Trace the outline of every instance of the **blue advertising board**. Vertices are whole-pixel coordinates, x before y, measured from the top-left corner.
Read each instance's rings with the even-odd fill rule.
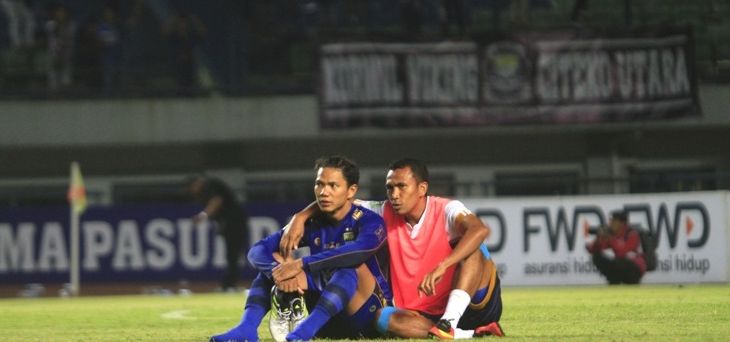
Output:
[[[219,280],[225,267],[225,251],[222,238],[216,234],[215,222],[193,223],[191,217],[201,209],[198,205],[177,205],[91,207],[81,216],[80,231],[80,269],[82,282],[137,281]],[[0,283],[57,282],[68,282],[70,262],[69,211],[66,207],[52,208],[0,208]],[[249,216],[249,232],[245,235],[244,247],[247,251],[251,244],[279,229],[286,223],[291,215],[305,205],[299,203],[258,203],[245,206]],[[241,261],[241,271],[244,278],[251,278],[254,272],[243,257]]]

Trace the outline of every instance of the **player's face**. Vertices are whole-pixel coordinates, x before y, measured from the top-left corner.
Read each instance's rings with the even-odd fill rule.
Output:
[[[320,211],[333,217],[334,219],[339,220],[343,218],[349,210],[351,205],[351,201],[357,191],[357,184],[348,185],[346,180],[340,169],[334,168],[326,167],[318,169],[314,188],[314,192]]]
[[[411,218],[417,221],[420,217],[425,206],[425,198],[428,188],[428,182],[418,182],[410,167],[401,168],[389,171],[386,177],[386,188],[388,198],[393,208],[397,214],[406,216],[406,218]]]

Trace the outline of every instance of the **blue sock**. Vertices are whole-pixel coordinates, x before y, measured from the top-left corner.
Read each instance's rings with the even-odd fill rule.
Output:
[[[265,315],[270,309],[270,290],[274,283],[265,276],[260,273],[254,280],[250,289],[248,295],[242,318],[239,324],[235,327],[224,333],[217,335],[211,337],[210,341],[216,342],[221,341],[242,341],[255,342],[259,341],[257,330]]]
[[[328,322],[330,318],[341,312],[349,302],[353,296],[358,284],[356,269],[347,268],[338,270],[333,274],[331,278],[314,308],[306,319],[293,331],[286,336],[287,341],[308,341],[313,339],[318,331]]]

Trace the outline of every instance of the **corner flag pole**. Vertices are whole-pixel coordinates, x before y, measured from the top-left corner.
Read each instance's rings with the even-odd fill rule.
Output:
[[[70,264],[70,290],[72,296],[78,296],[80,289],[80,256],[79,239],[80,233],[79,225],[80,217],[87,205],[85,188],[78,162],[72,162],[70,170],[70,183],[67,196],[70,204],[70,243],[71,247]]]

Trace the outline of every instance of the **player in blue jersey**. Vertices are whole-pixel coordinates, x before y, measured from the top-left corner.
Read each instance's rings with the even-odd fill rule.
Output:
[[[256,243],[250,250],[248,256],[250,262],[259,271],[250,288],[242,319],[237,326],[225,333],[211,337],[211,341],[259,341],[257,329],[266,313],[271,309],[272,293],[276,301],[279,296],[278,292],[291,293],[304,293],[306,304],[311,309],[309,316],[284,336],[287,341],[301,340],[306,341],[315,338],[372,338],[377,336],[375,316],[379,309],[391,303],[392,295],[384,274],[388,264],[387,257],[386,234],[382,217],[367,209],[351,203],[358,188],[359,170],[353,162],[341,156],[333,156],[319,159],[315,164],[317,174],[314,188],[317,204],[321,212],[307,221],[299,249],[310,250],[309,254],[298,259],[283,259],[278,253],[282,230]]]

